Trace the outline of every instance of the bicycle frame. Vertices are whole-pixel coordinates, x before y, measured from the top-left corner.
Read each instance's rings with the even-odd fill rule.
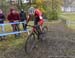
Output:
[[[32,29],[31,31],[33,32],[30,32],[36,34],[39,39],[40,34],[38,30],[37,30],[35,26],[27,25],[28,26],[32,27]]]

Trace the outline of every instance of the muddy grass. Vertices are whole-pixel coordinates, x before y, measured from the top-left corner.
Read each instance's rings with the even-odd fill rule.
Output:
[[[49,31],[46,35],[45,38],[47,39],[42,42],[39,42],[37,45],[37,46],[34,50],[30,55],[27,55],[24,50],[24,45],[25,44],[21,45],[22,46],[17,48],[13,47],[9,48],[5,50],[0,50],[0,58],[75,58],[75,31],[70,30],[65,27],[64,24],[60,23],[56,23],[58,24],[49,25]]]

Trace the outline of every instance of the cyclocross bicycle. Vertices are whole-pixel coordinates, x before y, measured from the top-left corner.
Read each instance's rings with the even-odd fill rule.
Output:
[[[32,30],[30,31],[32,31],[28,37],[25,43],[25,51],[27,54],[31,53],[34,48],[35,47],[38,40],[42,40],[43,38],[43,34],[45,37],[44,33],[45,35],[48,30],[47,26],[43,26],[42,29],[42,34],[39,27],[38,29],[38,26],[36,26],[26,25],[32,27]]]

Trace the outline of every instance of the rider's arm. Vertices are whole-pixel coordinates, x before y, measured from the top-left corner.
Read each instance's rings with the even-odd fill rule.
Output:
[[[41,16],[38,17],[42,20],[44,18]]]

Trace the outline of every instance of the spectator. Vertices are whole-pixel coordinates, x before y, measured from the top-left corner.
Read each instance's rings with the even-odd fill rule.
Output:
[[[9,21],[9,22],[13,23],[21,21],[20,20],[20,16],[18,12],[17,14],[17,12],[13,7],[11,10],[10,8],[10,13],[9,13],[7,18]],[[12,24],[13,31],[15,32],[16,31],[20,31],[19,24]],[[15,37],[19,36],[21,34],[15,34]]]
[[[26,12],[24,12],[23,8],[20,13],[21,21],[21,22],[25,22],[21,24],[23,25],[23,28],[25,30],[26,30],[26,26],[27,22]]]
[[[4,24],[5,17],[2,10],[0,9],[0,24]],[[2,28],[2,26],[1,26],[2,32],[4,32],[4,28]],[[1,38],[0,40],[2,40],[3,39],[3,37],[0,37]],[[5,36],[4,36],[5,37]]]

